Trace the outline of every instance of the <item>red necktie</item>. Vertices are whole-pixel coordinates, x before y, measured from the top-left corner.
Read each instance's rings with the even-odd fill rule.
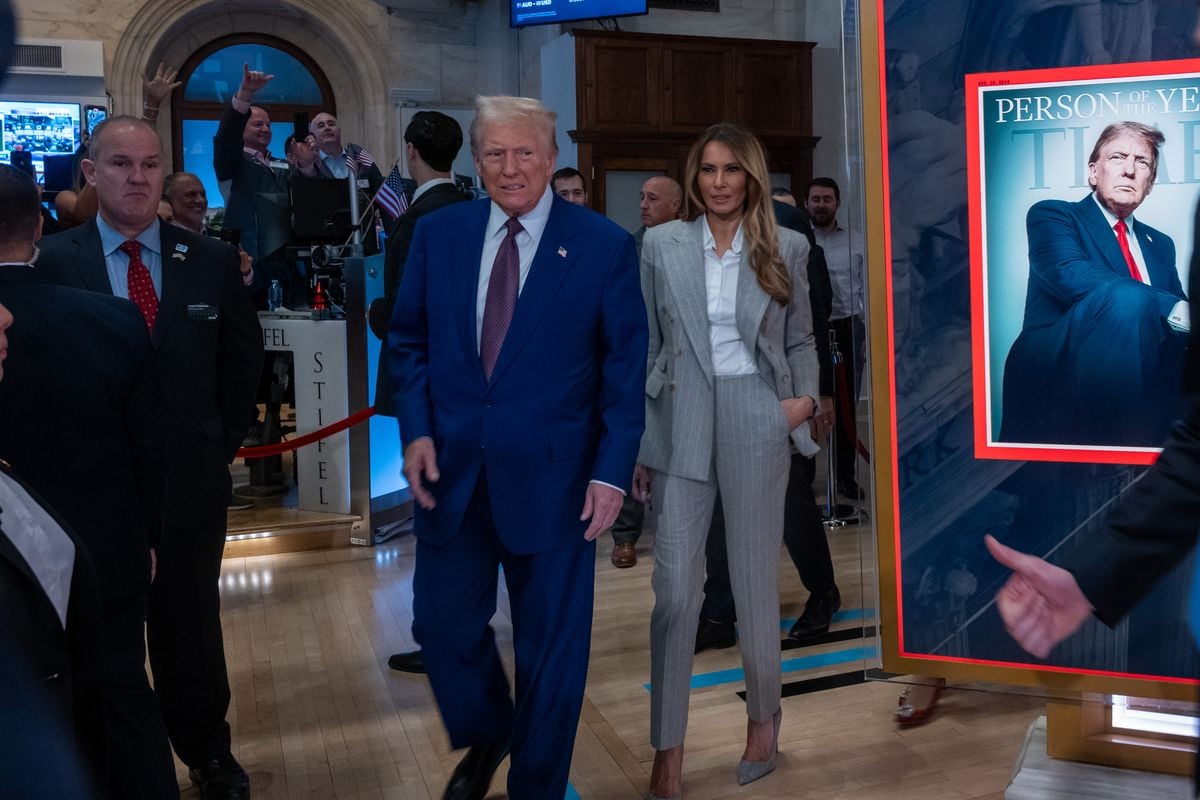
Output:
[[[148,329],[153,333],[158,309],[158,299],[149,270],[141,259],[142,244],[134,239],[123,243],[119,248],[129,256],[127,283],[129,299],[136,305],[146,322]]]
[[[1142,283],[1142,278],[1135,261],[1130,248],[1126,224],[1124,220],[1119,220],[1114,226],[1117,236],[1118,242],[1127,265],[1133,279]]]
[[[506,221],[507,234],[501,244],[495,259],[489,281],[481,330],[480,355],[486,379],[490,380],[515,309],[519,288],[519,253],[515,238],[524,229],[515,216]]]

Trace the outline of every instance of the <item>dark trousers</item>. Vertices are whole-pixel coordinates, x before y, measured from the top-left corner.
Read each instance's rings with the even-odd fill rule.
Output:
[[[785,499],[784,543],[805,587],[811,594],[818,595],[827,593],[837,587],[826,534],[812,489],[816,460],[794,452],[791,457],[791,465]],[[718,496],[706,544],[706,577],[701,615],[705,619],[731,623],[736,621],[736,611],[731,588],[726,550],[724,517]]]
[[[835,412],[835,430],[834,437],[837,467],[836,481],[846,482],[855,480],[857,460],[857,436],[851,436],[851,429],[857,427],[856,418],[847,419],[847,408],[851,416],[857,413],[858,392],[864,360],[863,353],[866,326],[856,316],[830,320],[830,326],[836,335],[839,351],[844,359],[840,370],[845,376],[846,395],[837,397]],[[843,390],[843,384],[838,383],[839,396]]]
[[[587,673],[593,607],[595,543],[582,540],[550,551],[523,555],[507,550],[496,533],[485,476],[481,475],[458,533],[447,543],[435,547],[418,539],[414,591],[414,636],[421,646],[430,681],[453,749],[510,739],[512,748],[507,795],[524,800],[561,800],[565,793]],[[509,695],[509,688],[489,622],[496,612],[497,568],[503,567],[511,609],[516,667],[515,706]]]
[[[157,577],[151,589],[147,630],[150,661],[166,727],[177,756],[191,768],[230,751],[230,730],[225,718],[231,700],[220,619],[219,578],[226,531],[226,513],[223,508],[205,524],[184,528],[165,526],[157,562]]]
[[[101,624],[101,670],[105,709],[105,725],[108,750],[105,757],[108,781],[108,796],[114,800],[126,798],[145,798],[149,800],[180,797],[173,761],[157,698],[146,677],[144,636],[147,600],[143,596],[133,601],[124,602],[115,608],[106,608]]]
[[[638,501],[629,493],[625,497],[620,511],[612,527],[611,531],[614,544],[636,544],[640,537],[644,521],[645,509],[644,504]]]

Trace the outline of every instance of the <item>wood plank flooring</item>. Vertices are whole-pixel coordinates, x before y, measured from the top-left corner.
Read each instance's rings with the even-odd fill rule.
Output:
[[[389,671],[387,656],[416,647],[410,632],[413,542],[407,538],[376,548],[345,548],[225,559],[222,580],[223,620],[233,696],[230,718],[236,755],[250,772],[255,800],[400,800],[438,798],[460,754],[451,753],[425,678]],[[785,697],[779,768],[772,775],[745,787],[737,787],[733,769],[744,745],[745,713],[738,679],[711,673],[741,668],[735,648],[700,654],[693,670],[717,682],[693,691],[683,790],[689,800],[804,797],[814,800],[940,800],[1001,797],[1026,728],[1044,707],[1038,699],[962,691],[949,693],[935,718],[925,727],[899,732],[890,717],[900,686],[876,681]],[[571,791],[581,800],[644,798],[653,754],[648,737],[648,631],[653,535],[639,542],[640,561],[634,569],[615,570],[608,561],[610,541],[602,539],[597,555],[595,626],[589,682],[571,769]],[[867,624],[873,624],[873,598],[863,596],[859,528],[845,528],[830,535],[845,609],[866,609]],[[782,618],[799,615],[807,596],[785,555],[781,566]],[[785,672],[785,683],[864,670],[862,659]],[[857,639],[783,651],[784,661],[871,646],[874,640]],[[511,668],[511,630],[503,597],[494,624],[504,658]],[[491,797],[503,797],[505,764],[493,783]],[[181,766],[178,774],[185,798],[197,797]],[[857,625],[848,619],[834,624],[839,630]]]

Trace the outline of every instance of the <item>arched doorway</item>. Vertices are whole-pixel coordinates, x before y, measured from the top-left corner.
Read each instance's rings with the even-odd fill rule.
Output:
[[[292,133],[294,116],[300,112],[313,116],[325,109],[336,114],[336,104],[331,86],[323,71],[306,53],[288,42],[272,36],[236,34],[213,40],[193,53],[180,68],[179,79],[183,84],[174,92],[171,106],[173,162],[176,169],[196,173],[205,185],[211,206],[223,206],[212,165],[212,141],[220,118],[240,83],[244,64],[276,76],[254,101],[271,116],[273,132],[272,149],[281,158],[285,138]]]

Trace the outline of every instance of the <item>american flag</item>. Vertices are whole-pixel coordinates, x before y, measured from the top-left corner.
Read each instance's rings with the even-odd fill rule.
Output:
[[[402,183],[402,177],[397,165],[393,167],[374,198],[375,202],[393,218],[397,218],[408,208],[408,201]]]
[[[372,155],[366,150],[360,147],[355,151],[347,150],[345,154],[347,166],[351,172],[357,175],[360,167],[363,169],[369,169],[375,163]]]

